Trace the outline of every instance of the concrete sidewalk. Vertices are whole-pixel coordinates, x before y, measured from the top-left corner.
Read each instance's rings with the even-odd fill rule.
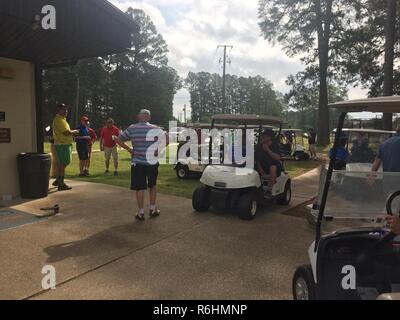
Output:
[[[251,222],[241,221],[232,213],[211,212],[202,214],[193,212],[190,199],[161,195],[158,202],[162,212],[161,217],[140,223],[134,220],[135,203],[129,190],[98,184],[73,181],[73,191],[52,193],[48,198],[15,205],[13,209],[43,215],[39,208],[56,204],[61,206],[61,214],[39,222],[0,232],[0,299],[20,299],[24,298],[47,299],[255,299],[291,299],[291,278],[296,267],[307,261],[306,251],[313,238],[313,233],[305,220],[280,214],[289,208],[272,205],[266,208]],[[317,192],[318,170],[314,170],[294,180],[294,195],[292,207],[310,199]],[[43,292],[41,286],[43,265],[53,265],[57,272],[57,289]]]

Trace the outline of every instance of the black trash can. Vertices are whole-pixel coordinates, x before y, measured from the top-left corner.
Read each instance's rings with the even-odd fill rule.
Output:
[[[34,199],[43,198],[48,196],[49,183],[49,179],[51,164],[51,157],[49,154],[35,153],[22,153],[17,155],[17,161],[19,178],[21,197],[28,199]]]

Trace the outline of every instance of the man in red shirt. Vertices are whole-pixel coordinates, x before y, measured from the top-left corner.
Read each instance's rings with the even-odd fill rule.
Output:
[[[106,168],[105,173],[109,173],[109,168],[111,156],[113,157],[114,163],[114,176],[118,175],[118,152],[117,147],[116,140],[120,133],[120,131],[114,124],[113,119],[107,119],[105,127],[101,130],[100,139],[100,147],[101,151],[104,151],[105,157],[105,164]]]

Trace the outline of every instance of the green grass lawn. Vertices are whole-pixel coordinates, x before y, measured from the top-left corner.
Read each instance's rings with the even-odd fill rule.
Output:
[[[73,163],[67,168],[66,177],[70,179],[106,184],[128,188],[130,187],[130,166],[131,162],[130,155],[124,150],[119,153],[120,157],[119,166],[119,176],[114,176],[112,172],[113,166],[111,162],[111,173],[107,175],[104,174],[104,156],[102,152],[97,152],[92,154],[91,168],[90,169],[91,177],[83,178],[78,177],[79,171],[79,166],[77,154],[73,154]],[[191,180],[181,180],[177,178],[172,165],[160,165],[158,184],[158,190],[161,193],[191,198],[194,189],[200,185],[199,181],[195,179]],[[319,165],[319,162],[313,161],[304,161],[300,162],[290,161],[285,161],[285,167],[291,176],[291,177],[295,177],[315,168]]]
[[[318,161],[309,160],[307,161],[302,161],[286,160],[284,163],[285,169],[289,174],[292,178],[299,176],[307,172],[320,166],[322,164]]]
[[[45,142],[44,145],[44,152],[46,153],[50,153],[51,147],[50,143],[49,142]],[[96,141],[93,145],[93,150],[99,150],[100,148],[100,146],[99,141]],[[76,151],[76,148],[74,143],[73,146],[73,151]]]

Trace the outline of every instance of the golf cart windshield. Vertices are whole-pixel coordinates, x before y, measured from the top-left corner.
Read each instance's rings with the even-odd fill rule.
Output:
[[[215,128],[219,129],[220,124],[223,123],[233,129],[230,136],[224,136],[222,140],[221,149],[224,148],[224,151],[222,155],[222,164],[225,166],[237,166],[242,167],[246,165],[246,163],[237,164],[234,158],[234,150],[241,150],[242,155],[245,156],[247,151],[247,147],[250,143],[255,147],[259,143],[260,133],[264,130],[277,128],[279,134],[282,125],[282,121],[279,117],[272,116],[245,114],[219,114],[212,117],[211,129]],[[232,143],[231,149],[223,147],[226,145],[226,139],[230,139]],[[238,130],[242,130],[242,139],[237,139],[239,136],[234,133]],[[246,130],[253,130],[251,137],[247,136]],[[233,161],[224,161],[229,158]]]
[[[366,129],[342,129],[343,136],[345,136],[347,141],[346,147],[348,154],[347,164],[353,164],[346,168],[352,171],[358,171],[356,170],[364,171],[366,168],[370,170],[371,166],[367,164],[372,164],[375,158],[379,151],[379,146],[388,139],[395,133],[390,131]]]
[[[386,214],[386,201],[389,196],[400,189],[400,172],[393,173],[354,171],[351,172],[334,170],[333,173],[325,206],[323,223],[324,231],[329,232],[344,228],[373,227],[381,227],[385,224],[383,218]],[[323,188],[327,174],[327,169],[323,167],[320,182],[320,191]],[[399,201],[394,201],[391,208],[393,213],[399,213]],[[321,192],[317,203],[321,203]]]

